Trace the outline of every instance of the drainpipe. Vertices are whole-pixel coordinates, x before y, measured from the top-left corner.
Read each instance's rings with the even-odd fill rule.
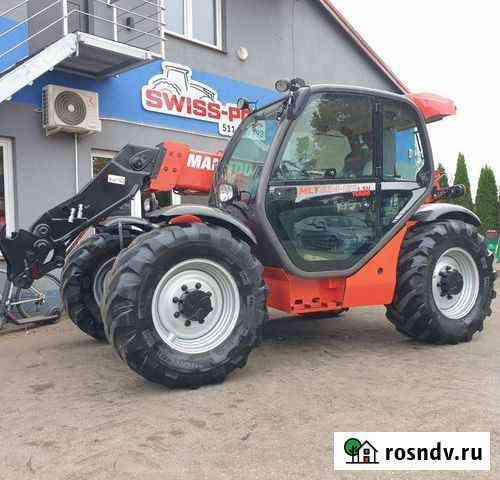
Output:
[[[78,134],[74,132],[74,140],[75,160],[75,190],[77,194],[79,190],[79,184],[78,163]]]

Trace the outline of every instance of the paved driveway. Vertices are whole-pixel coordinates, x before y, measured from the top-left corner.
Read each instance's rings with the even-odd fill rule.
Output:
[[[340,320],[277,322],[267,329],[266,343],[254,351],[246,368],[231,376],[224,384],[191,391],[168,391],[140,379],[117,359],[109,346],[94,342],[65,321],[55,326],[0,336],[0,479],[72,480],[127,479],[301,479],[500,479],[499,451],[500,397],[499,367],[500,363],[500,314],[496,305],[494,317],[490,318],[486,332],[471,343],[453,347],[434,347],[415,344],[399,335],[384,318],[382,309],[362,309],[349,312]],[[331,464],[333,431],[368,430],[492,431],[493,473],[432,473],[366,474],[334,473]]]

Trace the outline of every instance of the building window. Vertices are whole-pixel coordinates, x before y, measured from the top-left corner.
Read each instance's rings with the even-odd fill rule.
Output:
[[[222,8],[221,4],[222,0],[169,0],[167,4],[167,29],[168,33],[181,36],[190,40],[206,45],[222,48]]]
[[[95,178],[111,159],[115,156],[116,152],[108,150],[94,150],[92,153],[92,178]]]

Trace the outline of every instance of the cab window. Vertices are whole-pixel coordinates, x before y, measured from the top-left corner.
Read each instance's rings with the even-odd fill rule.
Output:
[[[417,175],[426,165],[421,132],[419,128],[419,119],[415,111],[405,103],[393,101],[384,99],[382,103],[383,167],[382,199],[381,206],[382,210],[381,215],[382,226],[386,230],[392,226],[394,221],[415,195],[419,195],[421,188],[417,181]]]
[[[373,176],[374,169],[373,126],[372,103],[368,98],[350,95],[321,94],[312,99],[295,123],[285,148],[278,160],[271,181],[315,181],[320,180],[369,178]]]
[[[383,107],[383,134],[384,180],[406,181],[415,182],[418,173],[425,164],[421,138],[418,126],[418,118],[415,112],[407,105],[403,103],[390,101],[385,101]]]
[[[239,140],[231,153],[226,156],[222,169],[221,182],[233,185],[246,201],[254,199],[256,194],[260,176],[270,148],[278,129],[278,118],[282,108],[282,102],[271,106],[250,116],[240,128]]]

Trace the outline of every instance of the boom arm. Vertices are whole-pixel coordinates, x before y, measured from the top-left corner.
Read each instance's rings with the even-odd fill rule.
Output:
[[[20,230],[12,234],[11,238],[7,238],[4,231],[0,236],[0,249],[7,263],[9,280],[19,287],[28,288],[34,280],[55,269],[63,266],[67,248],[84,230],[99,223],[119,207],[133,198],[138,191],[187,191],[201,193],[208,193],[211,187],[214,171],[219,154],[214,155],[192,152],[187,145],[167,141],[155,148],[126,145],[102,171],[77,194],[46,212],[27,230]]]

